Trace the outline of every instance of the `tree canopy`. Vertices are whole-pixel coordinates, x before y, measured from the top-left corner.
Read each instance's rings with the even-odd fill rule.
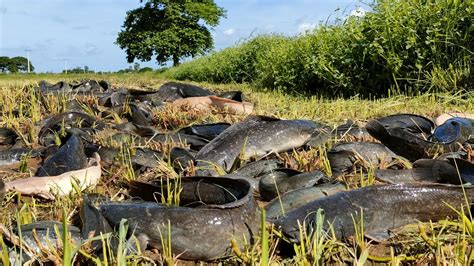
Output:
[[[70,74],[74,74],[91,73],[95,73],[95,71],[91,70],[90,69],[87,65],[83,67],[78,66],[74,68],[67,70],[67,73]],[[66,73],[66,70],[63,70],[62,73]]]
[[[178,65],[180,60],[185,57],[194,56],[208,52],[213,48],[213,40],[210,31],[210,29],[218,25],[220,18],[225,16],[225,10],[214,3],[214,0],[191,1],[187,0],[147,0],[144,5],[134,10],[128,11],[122,30],[118,35],[116,42],[121,48],[126,50],[128,63],[132,63],[136,59],[143,61],[150,61],[154,55],[158,63],[162,65],[171,60],[174,66]]]
[[[23,72],[27,72],[28,68],[28,62],[27,58],[19,56],[10,58],[5,56],[0,56],[0,70],[1,72],[5,72],[16,73],[20,71]],[[34,68],[30,60],[29,65],[30,63],[30,71],[34,71]]]

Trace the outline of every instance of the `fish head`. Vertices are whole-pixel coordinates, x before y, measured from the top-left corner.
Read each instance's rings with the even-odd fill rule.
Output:
[[[291,221],[285,218],[281,219],[283,220],[278,220],[274,223],[278,226],[279,226],[282,231],[284,235],[290,242],[294,243],[298,243],[301,241],[300,236],[300,231],[299,223],[296,221]]]

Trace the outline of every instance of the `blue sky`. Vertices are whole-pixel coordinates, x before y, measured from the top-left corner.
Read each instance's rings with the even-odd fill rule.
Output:
[[[26,56],[26,49],[31,50],[30,58],[37,72],[60,72],[65,68],[65,59],[69,68],[87,65],[90,69],[98,71],[114,71],[129,67],[124,51],[114,44],[117,34],[120,30],[127,11],[136,8],[140,5],[138,0],[0,0],[0,56]],[[222,20],[219,26],[213,30],[214,41],[216,50],[230,46],[256,35],[266,33],[281,33],[289,35],[295,35],[315,26],[321,21],[325,21],[330,16],[335,18],[337,8],[348,13],[360,6],[365,7],[357,0],[216,0],[217,4],[227,10],[227,18]],[[160,67],[153,61],[145,63],[140,62],[140,66]]]

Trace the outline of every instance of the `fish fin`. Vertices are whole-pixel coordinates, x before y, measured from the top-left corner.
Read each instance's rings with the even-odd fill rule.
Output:
[[[429,182],[427,183],[436,182],[440,182],[443,180],[439,180],[440,178],[438,175],[438,173],[433,173],[433,168],[426,168],[422,167],[424,168],[415,168],[411,169],[414,180],[418,182]]]
[[[454,166],[458,168],[463,182],[468,183],[474,184],[474,164],[466,160],[457,158],[448,158],[449,162]]]
[[[320,130],[318,130],[311,134],[311,135],[305,145],[311,147],[319,147],[323,145],[328,142],[331,136],[331,132],[324,129]]]
[[[263,121],[270,122],[275,121],[279,121],[282,120],[274,117],[265,116],[261,115],[250,115],[244,120],[247,121],[251,121],[258,122]]]
[[[141,233],[137,234],[132,234],[128,240],[127,241],[127,254],[137,253],[138,251],[142,252],[146,250],[150,241],[150,238],[144,233]]]
[[[136,197],[146,201],[159,201],[162,192],[166,191],[167,190],[159,185],[146,182],[137,181],[131,180],[128,185],[129,189],[129,195],[132,197]]]
[[[80,211],[80,217],[83,225],[82,230],[82,235],[84,239],[88,239],[92,236],[97,236],[103,233],[103,234],[113,232],[113,228],[102,214],[99,208],[101,202],[105,201],[104,197],[97,194],[88,194],[83,197],[83,202]],[[92,242],[92,246],[94,250],[99,250],[102,248],[102,244],[100,240],[96,240]]]
[[[392,237],[392,236],[390,233],[390,231],[380,230],[381,231],[376,231],[368,233],[365,234],[365,237],[375,242],[380,243],[386,241]]]
[[[417,168],[401,170],[394,170],[390,169],[376,170],[375,175],[376,179],[384,182],[393,184],[408,183],[420,182],[425,183],[430,183],[439,182],[439,177],[435,176],[432,168],[426,168]]]
[[[268,152],[267,152],[263,155],[258,157],[258,159],[257,157],[255,161],[257,161],[262,160],[271,155],[275,153],[276,152],[270,151]]]

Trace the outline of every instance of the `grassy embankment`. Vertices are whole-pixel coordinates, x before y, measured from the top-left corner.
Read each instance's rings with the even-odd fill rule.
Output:
[[[354,17],[337,21],[330,25],[321,25],[311,33],[292,37],[277,35],[259,36],[243,43],[197,59],[165,72],[165,76],[177,79],[223,83],[250,83],[259,88],[280,89],[286,92],[299,93],[305,92],[332,97],[342,96],[349,97],[358,94],[365,97],[399,94],[414,95],[425,92],[457,92],[463,90],[472,90],[473,76],[472,70],[474,49],[474,5],[474,1],[440,0],[433,1],[407,0],[398,1],[380,0],[371,6],[372,11],[362,18]]]

